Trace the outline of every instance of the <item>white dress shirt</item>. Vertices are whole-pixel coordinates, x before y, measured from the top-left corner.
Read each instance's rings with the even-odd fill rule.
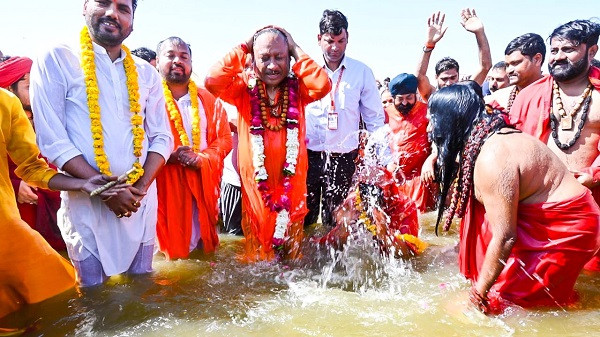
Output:
[[[324,151],[338,153],[346,153],[356,149],[359,144],[358,132],[361,115],[368,131],[372,132],[384,125],[385,116],[378,92],[375,79],[371,69],[361,62],[345,56],[337,70],[330,70],[325,64],[324,67],[332,82],[332,91],[320,100],[309,104],[305,110],[306,117],[307,143],[307,149],[314,151]],[[329,130],[328,125],[328,115],[331,110],[331,99],[332,95],[335,103],[335,108],[338,115],[338,121],[337,130]],[[337,81],[339,80],[339,85],[336,92]],[[341,73],[342,79],[338,80]]]
[[[91,166],[97,169],[94,156],[86,89],[80,62],[80,48],[60,45],[41,55],[32,66],[30,89],[37,133],[37,142],[43,155],[60,169],[69,160],[81,154]],[[56,218],[72,260],[81,261],[93,254],[102,264],[105,273],[110,276],[127,271],[141,244],[147,245],[154,242],[157,217],[156,187],[153,182],[142,201],[139,210],[130,217],[117,218],[99,197],[90,198],[86,193],[73,191],[62,193],[62,204]],[[133,153],[133,137],[126,79],[123,64],[125,52],[113,63],[103,47],[94,44],[96,72],[100,94],[99,101],[104,138],[104,150],[110,163],[112,175],[120,175],[131,168],[136,159]],[[141,113],[145,135],[141,160],[142,165],[149,151],[158,153],[167,160],[173,148],[173,140],[167,116],[160,77],[156,70],[148,63],[134,56],[138,73]]]

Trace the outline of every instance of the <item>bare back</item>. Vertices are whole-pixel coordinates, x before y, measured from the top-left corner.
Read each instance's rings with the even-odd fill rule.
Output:
[[[507,197],[514,198],[513,202],[530,204],[565,200],[583,193],[586,189],[570,174],[565,165],[547,146],[532,136],[517,131],[509,128],[505,128],[490,137],[483,146],[475,165],[474,177],[475,195],[478,200],[484,204],[505,202]],[[501,193],[505,187],[510,190]]]

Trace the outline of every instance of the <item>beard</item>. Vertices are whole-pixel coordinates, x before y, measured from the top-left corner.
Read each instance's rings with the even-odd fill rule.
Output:
[[[104,17],[99,19],[95,21],[92,20],[88,25],[90,29],[90,33],[100,45],[111,46],[118,46],[129,36],[132,31],[132,27],[129,27],[124,30],[116,21],[109,18]],[[117,33],[113,33],[105,31],[101,28],[101,25],[106,22],[109,22],[115,25],[115,26],[118,31]]]
[[[403,105],[405,104],[398,104],[400,105],[395,105],[396,109],[401,113],[404,115],[406,115],[411,111],[414,106],[414,104],[409,104]]]
[[[577,77],[583,73],[588,71],[589,67],[588,59],[587,55],[578,61],[572,62],[568,60],[561,61],[557,61],[552,64],[548,64],[548,68],[550,73],[554,79],[560,82],[568,81]],[[558,67],[562,65],[564,67]]]
[[[186,74],[184,69],[182,67],[182,74],[175,74],[171,71],[165,76],[165,80],[169,83],[184,84],[188,82],[191,76],[191,72],[190,74]]]

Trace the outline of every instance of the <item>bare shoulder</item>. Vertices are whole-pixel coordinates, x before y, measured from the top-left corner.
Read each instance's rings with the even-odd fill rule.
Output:
[[[475,168],[475,176],[485,176],[487,181],[492,181],[501,176],[506,174],[510,171],[518,172],[519,165],[523,152],[519,151],[529,141],[527,136],[516,130],[506,128],[489,137],[482,147],[480,153],[477,158]]]

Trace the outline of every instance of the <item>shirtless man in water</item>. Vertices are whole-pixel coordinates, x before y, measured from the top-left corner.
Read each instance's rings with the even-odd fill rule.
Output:
[[[445,199],[458,174],[458,188],[451,201],[443,228],[448,229],[455,214],[461,218],[459,264],[461,272],[472,281],[471,300],[484,313],[499,312],[507,301],[524,307],[565,305],[577,300],[572,287],[584,265],[599,247],[600,211],[591,194],[569,171],[560,158],[543,143],[531,136],[509,127],[504,117],[496,111],[486,110],[479,86],[472,81],[440,89],[429,101],[430,120],[433,140],[439,151],[437,175],[441,178],[441,201]],[[446,208],[443,204],[439,210],[436,231]]]

